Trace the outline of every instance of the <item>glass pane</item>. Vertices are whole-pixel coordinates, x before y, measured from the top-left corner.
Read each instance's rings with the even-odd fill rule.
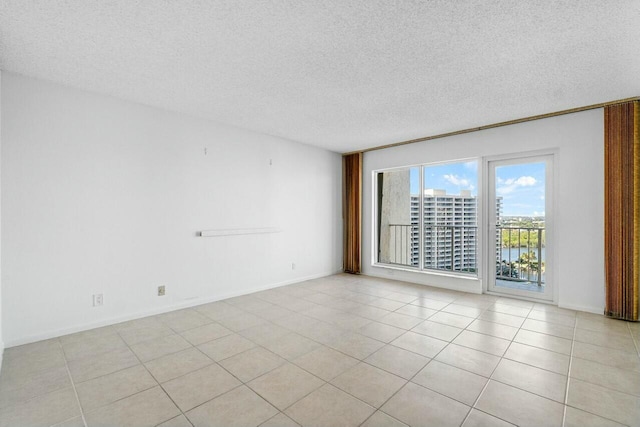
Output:
[[[395,264],[415,267],[419,267],[419,204],[414,202],[414,198],[419,196],[419,169],[415,167],[394,171],[377,173],[378,229],[378,262],[390,264]]]
[[[438,165],[424,166],[424,268],[430,269],[472,273],[477,272],[477,169],[478,165],[477,161],[471,161]]]
[[[545,162],[534,162],[495,167],[496,220],[496,286],[544,293],[546,256],[545,245],[546,236],[545,227]]]

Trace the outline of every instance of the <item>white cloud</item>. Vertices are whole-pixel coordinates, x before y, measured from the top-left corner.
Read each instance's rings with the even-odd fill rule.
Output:
[[[534,177],[528,176],[522,176],[517,178],[511,178],[504,180],[498,177],[497,180],[498,187],[496,190],[498,194],[503,195],[508,194],[512,192],[521,187],[528,187],[536,185],[538,182]]]
[[[465,188],[473,190],[474,188],[473,184],[467,179],[458,176],[453,174],[446,174],[442,176],[444,177],[443,178],[450,183],[456,186]]]

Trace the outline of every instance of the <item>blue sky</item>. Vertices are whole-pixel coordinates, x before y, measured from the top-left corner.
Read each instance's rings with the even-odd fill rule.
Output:
[[[544,216],[545,210],[545,164],[541,162],[539,163],[533,163],[519,164],[508,166],[501,166],[496,168],[496,191],[498,196],[502,196],[503,200],[503,216]]]
[[[508,166],[500,166],[496,168],[496,189],[497,195],[503,197],[503,216],[544,216],[545,207],[544,192],[545,167],[544,163],[527,163]],[[449,194],[459,194],[461,190],[470,190],[472,195],[477,196],[477,173],[478,163],[474,161],[466,162],[426,166],[424,174],[424,188],[444,189]],[[410,170],[411,194],[419,194],[419,168],[415,167]]]

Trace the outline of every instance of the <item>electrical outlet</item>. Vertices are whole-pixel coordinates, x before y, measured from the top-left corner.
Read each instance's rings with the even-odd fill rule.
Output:
[[[160,285],[162,286],[158,286],[158,296],[164,296],[165,294],[165,285]]]
[[[103,304],[103,294],[94,294],[93,297],[93,306],[95,307],[104,305]]]
[[[297,264],[293,263],[291,265],[292,270],[295,270],[296,269],[296,265]]]

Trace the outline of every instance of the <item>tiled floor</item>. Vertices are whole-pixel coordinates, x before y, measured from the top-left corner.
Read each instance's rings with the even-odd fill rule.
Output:
[[[361,276],[338,275],[5,350],[0,383],[0,426],[299,426],[554,426],[640,426],[640,325],[545,305],[485,295],[474,295]]]

